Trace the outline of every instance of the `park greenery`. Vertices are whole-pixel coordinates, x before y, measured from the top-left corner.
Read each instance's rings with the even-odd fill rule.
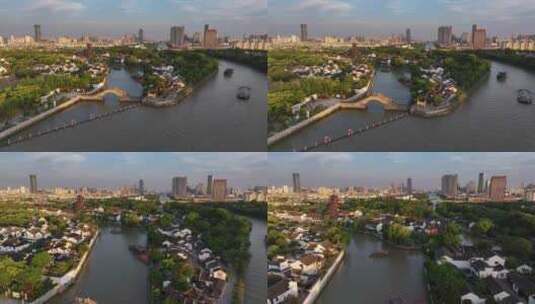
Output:
[[[293,123],[291,108],[294,105],[300,103],[307,97],[316,94],[321,98],[325,98],[334,96],[338,94],[345,96],[351,96],[354,89],[358,89],[364,87],[370,79],[362,79],[358,82],[354,82],[348,74],[344,73],[339,77],[333,78],[316,77],[304,78],[299,78],[296,74],[291,71],[295,68],[306,66],[319,66],[328,62],[328,58],[334,54],[326,50],[322,52],[316,52],[307,49],[291,50],[276,49],[269,52],[268,57],[268,74],[270,89],[268,95],[268,113],[269,131],[274,132],[286,128]],[[350,68],[348,64],[341,61],[337,63],[341,66],[342,71],[348,72]]]
[[[92,85],[103,80],[100,78],[92,78],[88,72],[88,65],[84,62],[72,57],[76,54],[71,50],[67,50],[47,51],[35,49],[30,49],[26,50],[0,50],[0,57],[9,63],[7,66],[12,79],[4,86],[0,85],[0,121],[10,119],[19,114],[27,116],[35,113],[41,105],[39,98],[58,88],[63,92],[68,92],[76,89],[89,90]],[[69,73],[43,74],[34,68],[37,66],[60,65],[68,62],[76,62],[79,69],[77,72]]]
[[[264,73],[267,73],[267,51],[250,50],[246,50],[234,48],[232,49],[208,49],[203,51],[209,56],[234,62],[240,63],[254,68]]]
[[[481,50],[476,52],[477,55],[483,58],[494,60],[514,65],[526,69],[535,70],[535,57],[532,52],[521,52],[508,49],[503,50]]]

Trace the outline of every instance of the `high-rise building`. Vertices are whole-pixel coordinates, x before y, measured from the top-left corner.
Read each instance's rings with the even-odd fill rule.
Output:
[[[408,28],[406,30],[406,42],[407,44],[411,44],[412,42],[411,30],[412,29]]]
[[[458,190],[458,177],[455,173],[455,175],[444,175],[442,176],[441,185],[441,190],[442,194],[448,197],[453,197],[457,196]]]
[[[413,192],[412,185],[412,178],[407,178],[407,194],[412,195],[412,190]]]
[[[173,26],[172,28],[171,26],[170,39],[170,43],[172,46],[179,47],[183,45],[184,43],[185,30],[184,26]]]
[[[207,180],[207,184],[206,193],[207,195],[211,195],[212,193],[213,181],[213,177],[212,175],[208,175]]]
[[[36,193],[38,192],[37,179],[36,175],[31,175],[29,176],[30,186],[30,193]]]
[[[185,197],[187,194],[187,177],[174,177],[172,181],[172,192],[173,196],[178,197]]]
[[[224,202],[227,194],[227,180],[225,179],[214,179],[213,181],[212,194],[212,199],[215,201],[220,202]]]
[[[301,33],[300,37],[303,42],[308,40],[308,28],[307,24],[301,24],[300,27],[300,33]]]
[[[452,26],[440,26],[438,29],[438,44],[442,46],[448,46],[451,44],[452,40]]]
[[[203,35],[203,41],[202,45],[205,46],[206,44],[206,35],[209,29],[209,24],[205,24],[204,26]]]
[[[480,173],[479,174],[478,181],[478,185],[477,192],[480,193],[484,193],[484,173],[482,172]]]
[[[139,195],[144,195],[144,191],[145,191],[144,187],[144,183],[143,179],[140,179],[139,182],[139,188],[138,186]]]
[[[298,193],[301,192],[300,175],[299,173],[294,173],[292,174],[293,180],[293,191],[294,193]]]
[[[140,28],[138,34],[138,41],[139,43],[143,43],[144,41],[144,30]]]
[[[492,176],[491,178],[489,190],[489,196],[490,200],[495,201],[502,201],[505,199],[506,185],[506,176]]]
[[[472,27],[472,45],[474,49],[481,49],[485,48],[486,44],[486,30],[484,29],[477,28],[477,25],[474,24]]]
[[[218,46],[218,37],[217,30],[215,29],[208,29],[205,34],[205,43],[204,47],[207,48],[217,48]]]
[[[34,39],[37,43],[38,42],[42,40],[41,25],[37,24],[35,24],[34,27]]]

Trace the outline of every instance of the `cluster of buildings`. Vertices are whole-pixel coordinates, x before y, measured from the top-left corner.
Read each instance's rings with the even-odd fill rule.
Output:
[[[31,257],[37,253],[45,251],[57,262],[62,261],[76,257],[78,254],[76,247],[81,244],[90,240],[94,233],[89,225],[74,221],[64,217],[58,217],[60,221],[64,221],[66,227],[60,236],[52,234],[49,229],[49,223],[43,216],[38,219],[35,219],[31,224],[26,227],[11,226],[7,227],[0,227],[0,255],[8,255],[16,260],[31,260]]]
[[[225,202],[227,199],[236,198],[238,193],[233,189],[227,187],[227,179],[217,179],[210,175],[207,178],[207,182],[206,187],[200,183],[193,189],[189,188],[187,182],[187,176],[177,177],[172,178],[172,190],[171,195],[176,198],[189,198],[193,197],[202,198],[219,202]]]
[[[211,249],[207,248],[203,243],[199,236],[193,235],[190,229],[184,228],[180,228],[180,224],[173,224],[168,231],[160,228],[156,231],[161,234],[164,240],[158,250],[168,256],[174,256],[184,263],[188,263],[197,270],[194,271],[195,276],[192,281],[188,290],[184,292],[179,292],[173,288],[174,285],[171,279],[165,279],[162,284],[161,288],[168,299],[178,300],[182,303],[218,303],[225,289],[227,281],[227,274],[220,257],[213,253]]]
[[[310,290],[320,279],[325,270],[331,266],[327,261],[327,258],[339,255],[341,249],[322,237],[321,233],[313,231],[307,224],[308,220],[300,220],[298,215],[296,221],[292,221],[287,217],[283,216],[279,217],[280,213],[273,213],[270,215],[276,217],[285,223],[291,222],[288,228],[282,226],[280,231],[286,238],[288,242],[292,242],[296,243],[295,249],[285,256],[279,255],[272,257],[268,264],[268,294],[267,303],[272,304],[284,303],[293,297],[301,302],[306,298]],[[309,218],[305,214],[304,218]]]
[[[205,24],[203,30],[202,34],[199,32],[195,32],[190,38],[186,34],[184,26],[175,26],[171,27],[169,44],[173,48],[200,47],[210,49],[217,48],[220,46],[222,42],[228,42],[228,37],[221,41],[218,37],[218,33],[216,29],[210,28],[208,24]]]
[[[444,76],[444,68],[440,67],[432,67],[428,69],[419,68],[422,73],[421,77],[432,84],[432,90],[423,95],[419,95],[417,99],[416,107],[427,108],[430,104],[434,107],[448,107],[453,99],[457,96],[458,88],[454,79]],[[418,92],[419,94],[423,94],[423,92]]]
[[[165,95],[172,94],[179,94],[186,86],[186,85],[182,78],[172,65],[162,66],[158,67],[156,66],[152,66],[152,73],[157,77],[162,80],[165,84],[163,87],[165,88]],[[154,88],[148,90],[147,97],[155,97],[163,94],[156,92]]]
[[[473,282],[473,278],[479,279],[484,286],[484,289],[476,288],[469,283],[467,289],[463,291],[460,301],[462,303],[480,304],[489,302],[496,303],[531,304],[535,303],[535,282],[529,278],[533,273],[533,268],[525,263],[514,268],[507,267],[505,257],[502,255],[500,246],[494,246],[490,249],[486,250],[480,250],[475,248],[473,244],[467,242],[455,249],[443,249],[437,252],[437,263],[441,264],[446,263],[452,265],[466,275],[467,282]],[[486,290],[485,294],[480,290]]]
[[[480,201],[496,201],[501,202],[521,199],[521,197],[513,197],[512,195],[508,195],[507,190],[507,176],[492,176],[490,180],[484,180],[484,173],[479,173],[477,185],[472,181],[468,182],[465,187],[459,187],[458,174],[450,174],[442,176],[441,181],[441,194],[448,199],[468,199],[475,202]],[[531,193],[531,187],[526,192],[527,194]]]
[[[465,32],[459,37],[455,37],[453,33],[453,26],[440,26],[438,29],[438,34],[437,43],[442,47],[467,47],[475,49],[484,49],[491,46],[490,41],[487,41],[487,33],[485,28],[479,28],[475,23],[472,27],[471,34]]]

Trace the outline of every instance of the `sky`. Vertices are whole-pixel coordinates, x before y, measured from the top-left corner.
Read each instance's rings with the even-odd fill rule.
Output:
[[[126,185],[137,185],[139,179],[143,179],[146,190],[165,191],[170,191],[172,176],[187,176],[189,185],[194,187],[199,183],[206,184],[207,175],[212,175],[216,178],[226,178],[230,187],[237,187],[243,190],[259,185],[265,185],[264,176],[264,171],[266,163],[266,153],[31,153],[5,152],[0,154],[0,188],[24,186],[28,187],[30,174],[36,174],[39,188],[67,187],[78,188],[83,186],[113,189]]]
[[[116,37],[125,34],[137,33],[139,27],[144,29],[146,39],[155,40],[168,39],[171,25],[182,25],[186,27],[186,32],[191,35],[194,31],[202,32],[203,25],[207,23],[214,27],[223,35],[237,36],[243,34],[266,33],[267,0],[0,0],[0,36],[33,34],[33,24],[42,24],[43,37],[47,38],[63,35],[69,35],[77,37],[83,34],[90,34],[108,37]]]
[[[393,183],[400,185],[410,176],[413,180],[413,188],[421,190],[434,190],[440,187],[441,176],[445,174],[459,174],[460,185],[464,185],[471,180],[477,181],[478,173],[483,171],[487,179],[494,175],[507,175],[509,185],[518,186],[522,183],[535,183],[535,153],[360,153],[168,153],[31,153],[5,152],[0,154],[0,188],[22,186],[28,186],[28,175],[37,174],[39,187],[47,188],[59,186],[78,188],[82,186],[114,188],[126,185],[135,185],[142,178],[148,190],[169,191],[171,187],[171,179],[175,176],[187,176],[189,185],[194,186],[198,183],[206,183],[207,175],[228,179],[231,187],[238,187],[243,190],[258,185],[291,185],[293,171],[301,174],[301,184],[305,187],[332,186],[340,187],[353,186],[386,187]]]
[[[423,40],[432,40],[436,39],[438,25],[453,25],[454,34],[459,35],[463,32],[469,32],[474,23],[486,28],[489,34],[508,37],[513,33],[535,33],[535,0],[268,0],[269,16],[269,33],[273,35],[278,33],[283,34],[299,34],[299,23],[307,23],[310,37],[320,37],[326,35],[351,35],[358,34],[368,36],[386,36],[404,33],[406,28],[411,28],[413,38]]]
[[[267,185],[292,185],[292,172],[299,172],[302,187],[330,186],[335,187],[359,186],[374,187],[385,187],[394,183],[398,185],[405,182],[408,177],[412,178],[414,188],[420,190],[434,190],[440,188],[441,176],[445,174],[459,174],[459,183],[463,186],[471,180],[477,182],[479,172],[483,172],[486,178],[496,175],[506,175],[508,179],[508,185],[518,186],[522,183],[535,183],[535,153],[413,153],[269,153],[268,162],[269,171]]]

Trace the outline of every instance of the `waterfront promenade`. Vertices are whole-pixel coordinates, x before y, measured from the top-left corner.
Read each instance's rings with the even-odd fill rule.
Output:
[[[302,304],[313,304],[319,296],[324,287],[328,284],[329,281],[336,271],[340,264],[343,260],[345,255],[345,248],[339,254],[324,276],[318,279],[318,280],[309,290],[308,294],[304,300]]]

